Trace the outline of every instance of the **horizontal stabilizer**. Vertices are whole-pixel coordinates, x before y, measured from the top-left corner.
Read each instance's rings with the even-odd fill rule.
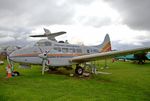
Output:
[[[29,37],[46,37],[46,35],[32,35]]]
[[[49,40],[56,41],[55,37],[59,36],[66,33],[67,32],[63,31],[52,33],[47,29],[44,28],[45,33],[42,35],[32,35],[29,37],[47,37]]]

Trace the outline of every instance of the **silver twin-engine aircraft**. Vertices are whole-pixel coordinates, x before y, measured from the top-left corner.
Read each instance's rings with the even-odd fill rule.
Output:
[[[84,70],[82,64],[83,65],[84,63],[86,65],[87,62],[98,60],[120,56],[128,54],[132,54],[138,52],[146,52],[150,50],[150,48],[148,47],[139,48],[135,49],[119,51],[111,51],[111,44],[110,39],[108,34],[106,34],[104,41],[100,44],[95,46],[91,46],[77,45],[66,43],[61,41],[61,43],[56,41],[57,40],[51,40],[50,35],[48,37],[50,38],[40,40],[33,45],[27,46],[11,53],[8,57],[9,60],[12,61],[17,62],[21,64],[39,64],[43,66],[42,70],[42,74],[44,74],[45,66],[47,66],[50,68],[64,67],[68,67],[74,65],[76,66],[75,73],[79,75],[82,75]],[[55,33],[51,35],[54,36]],[[56,37],[52,37],[53,39]],[[80,65],[81,63],[82,65]]]

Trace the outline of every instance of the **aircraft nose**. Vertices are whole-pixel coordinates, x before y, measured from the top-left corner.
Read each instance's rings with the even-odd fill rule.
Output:
[[[10,54],[8,56],[10,60],[15,61],[16,55],[17,52],[15,51]]]

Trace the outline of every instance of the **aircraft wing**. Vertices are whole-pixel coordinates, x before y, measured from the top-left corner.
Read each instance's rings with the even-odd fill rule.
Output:
[[[47,37],[44,35],[32,35],[29,37]]]
[[[143,47],[145,48],[140,48],[127,50],[119,51],[115,51],[105,52],[92,54],[79,56],[71,58],[70,61],[73,62],[79,63],[91,61],[104,59],[109,58],[113,58],[114,57],[126,55],[131,54],[143,52],[147,52],[150,51],[150,47]]]

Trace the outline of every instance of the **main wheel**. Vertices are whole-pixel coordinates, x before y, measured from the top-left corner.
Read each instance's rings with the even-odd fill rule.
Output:
[[[75,73],[79,75],[82,75],[83,73],[83,68],[81,66],[77,66],[75,70]]]
[[[57,67],[49,67],[49,70],[53,71],[57,71]]]
[[[143,60],[139,60],[138,64],[144,64]]]

